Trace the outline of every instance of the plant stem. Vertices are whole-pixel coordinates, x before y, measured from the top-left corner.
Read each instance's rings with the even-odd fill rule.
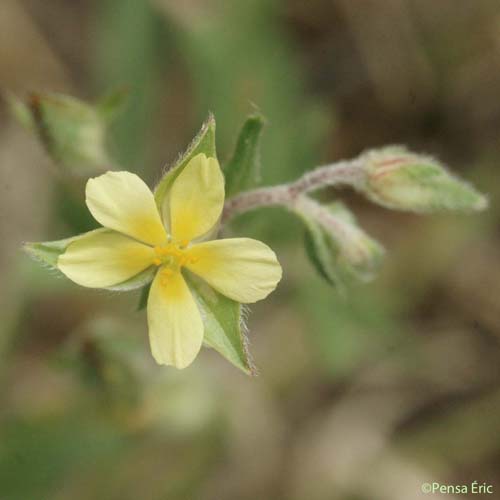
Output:
[[[241,193],[226,201],[221,222],[226,223],[237,215],[263,207],[276,206],[282,206],[292,209],[296,201],[304,194],[329,186],[342,184],[358,188],[362,183],[365,176],[361,161],[357,158],[352,160],[343,161],[320,167],[307,173],[292,183],[260,188]]]

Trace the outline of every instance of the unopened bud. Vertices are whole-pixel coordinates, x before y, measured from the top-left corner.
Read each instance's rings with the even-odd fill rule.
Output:
[[[379,150],[371,151],[366,153],[359,158],[367,172],[365,183],[360,188],[371,201],[392,209],[404,210],[425,213],[443,210],[470,211],[479,211],[487,208],[487,199],[471,185],[448,172],[439,162],[428,156],[414,154],[402,147],[390,147]]]
[[[33,94],[24,102],[12,96],[7,97],[12,113],[20,122],[24,126],[35,134],[53,160],[58,164],[68,168],[73,173],[84,175],[90,174],[109,166],[110,162],[105,148],[106,120],[100,110],[74,98],[58,94],[38,94]]]
[[[373,279],[381,264],[384,254],[384,248],[359,227],[353,214],[341,203],[337,202],[327,206],[321,205],[307,197],[303,197],[297,201],[297,212],[304,220],[308,229],[306,244],[306,249],[313,263],[324,277],[333,284],[342,285],[347,281],[354,279],[365,281]]]
[[[323,227],[335,238],[335,242],[339,249],[338,260],[338,265],[342,267],[346,273],[353,274],[358,280],[367,281],[373,279],[381,264],[385,252],[382,246],[365,232],[357,223],[356,219],[343,203],[337,202],[327,206],[332,218],[325,217],[321,218]]]

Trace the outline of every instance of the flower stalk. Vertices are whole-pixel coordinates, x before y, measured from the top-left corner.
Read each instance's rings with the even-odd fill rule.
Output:
[[[277,206],[282,206],[289,209],[293,209],[300,198],[306,194],[328,186],[348,185],[357,189],[364,183],[365,175],[362,163],[358,157],[352,160],[346,160],[319,167],[305,174],[297,180],[291,183],[254,189],[239,194],[226,201],[221,222],[226,223],[234,217],[240,214],[264,207]]]
[[[351,160],[345,160],[319,167],[305,174],[294,182],[270,187],[259,188],[243,192],[226,201],[222,218],[224,224],[237,215],[263,207],[280,206],[294,210],[297,200],[309,193],[326,187],[343,185],[352,187],[377,204],[393,209],[423,213],[428,213],[443,210],[451,210],[471,212],[484,210],[487,206],[487,198],[476,190],[469,184],[450,174],[439,162],[425,155],[418,155],[400,147],[388,147],[380,150],[368,151]]]

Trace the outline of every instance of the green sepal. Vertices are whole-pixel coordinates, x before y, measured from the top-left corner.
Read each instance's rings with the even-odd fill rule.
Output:
[[[261,170],[260,159],[260,142],[263,128],[265,124],[265,118],[261,115],[256,113],[248,116],[240,131],[232,157],[224,168],[226,196],[228,198],[257,185],[260,181]]]
[[[222,295],[194,275],[186,273],[186,278],[192,293],[201,311],[204,324],[204,344],[218,352],[235,366],[248,375],[255,375],[255,368],[248,353],[246,337],[243,330],[242,305]]]
[[[164,201],[174,181],[193,157],[202,153],[209,157],[216,158],[216,148],[215,135],[216,125],[214,117],[211,113],[197,135],[175,164],[167,170],[160,181],[157,185],[154,191],[155,200],[160,213],[163,213],[163,208]]]
[[[64,253],[69,244],[79,237],[73,237],[65,239],[49,242],[28,242],[23,244],[23,249],[30,257],[52,269],[58,270],[57,265],[57,261],[59,256]],[[90,234],[89,232],[84,234]]]
[[[331,239],[320,225],[312,219],[305,217],[301,217],[306,226],[306,230],[304,236],[304,247],[307,255],[311,263],[321,277],[325,279],[329,284],[340,290],[344,288],[342,281],[336,269],[335,262],[338,256],[338,249],[331,244]]]
[[[105,145],[106,128],[107,124],[99,109],[70,96],[53,93],[33,93],[25,102],[12,95],[6,96],[12,113],[24,127],[35,134],[49,155],[57,164],[66,167],[72,174],[87,175],[103,170],[111,164]]]
[[[150,289],[151,287],[151,283],[149,283],[141,289],[140,292],[139,300],[137,306],[137,310],[138,312],[146,308],[149,296]]]
[[[157,266],[151,266],[143,271],[122,283],[110,287],[106,287],[107,290],[118,291],[122,292],[134,290],[139,288],[144,287],[151,283],[158,269]]]
[[[101,228],[66,239],[49,242],[23,243],[23,249],[30,257],[48,267],[59,272],[57,265],[58,257],[63,254],[71,243],[90,234],[103,233],[111,231],[105,228]],[[152,281],[157,270],[157,266],[151,266],[140,273],[121,283],[110,287],[106,287],[106,289],[116,291],[127,291],[143,287]]]

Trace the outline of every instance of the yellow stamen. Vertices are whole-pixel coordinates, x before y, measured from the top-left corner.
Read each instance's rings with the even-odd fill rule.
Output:
[[[182,267],[191,262],[194,262],[193,258],[189,258],[187,251],[184,246],[189,244],[189,240],[183,240],[179,242],[169,241],[165,246],[155,246],[153,249],[155,255],[152,262],[157,266],[163,266],[161,271],[162,275],[161,281],[162,285],[170,275],[175,271],[177,271]]]

